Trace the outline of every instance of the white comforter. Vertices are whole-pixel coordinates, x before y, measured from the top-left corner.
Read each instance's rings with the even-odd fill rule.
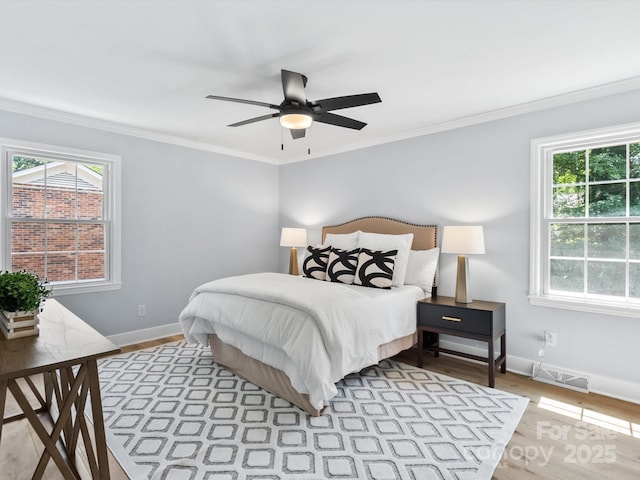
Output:
[[[289,377],[294,388],[302,393],[308,393],[313,407],[320,409],[337,393],[335,383],[348,374],[378,362],[377,346],[415,332],[416,301],[425,295],[419,287],[407,286],[385,290],[347,285],[276,273],[260,273],[220,279],[202,285],[194,291],[187,306],[180,315],[180,322],[187,340],[206,345],[208,333],[216,333],[221,340],[239,349],[248,355],[285,372]]]

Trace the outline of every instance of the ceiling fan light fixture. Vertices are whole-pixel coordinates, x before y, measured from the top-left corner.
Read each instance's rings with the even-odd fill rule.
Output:
[[[311,116],[306,114],[298,113],[289,113],[291,114],[286,114],[279,117],[280,122],[282,126],[288,129],[305,129],[311,126],[313,120]]]

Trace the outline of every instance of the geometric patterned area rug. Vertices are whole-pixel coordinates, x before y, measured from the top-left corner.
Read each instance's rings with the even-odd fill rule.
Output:
[[[210,348],[179,342],[108,358],[98,363],[108,445],[131,479],[194,480],[285,480],[362,479],[379,480],[490,479],[528,403],[526,398],[473,384],[390,360],[357,374],[350,375],[338,384],[338,393],[323,416],[312,417],[285,401],[236,376],[213,361]]]

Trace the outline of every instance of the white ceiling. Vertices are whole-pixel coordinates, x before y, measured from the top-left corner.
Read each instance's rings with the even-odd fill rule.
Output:
[[[23,112],[280,164],[377,144],[602,95],[640,88],[640,1],[527,1],[523,0],[481,1],[328,1],[5,1],[0,0],[0,109]],[[369,124],[360,131],[315,123],[305,139],[292,140],[275,119],[235,128],[226,125],[273,111],[260,107],[204,99],[209,93],[279,104],[283,97],[280,79],[281,68],[306,74],[308,100],[377,91],[383,102],[337,112]]]

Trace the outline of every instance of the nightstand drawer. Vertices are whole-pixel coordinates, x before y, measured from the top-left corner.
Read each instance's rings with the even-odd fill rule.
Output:
[[[427,327],[433,327],[445,330],[449,330],[484,335],[492,335],[492,311],[474,310],[466,308],[458,308],[450,306],[443,306],[431,304],[427,305],[422,303],[418,303],[418,326]]]

